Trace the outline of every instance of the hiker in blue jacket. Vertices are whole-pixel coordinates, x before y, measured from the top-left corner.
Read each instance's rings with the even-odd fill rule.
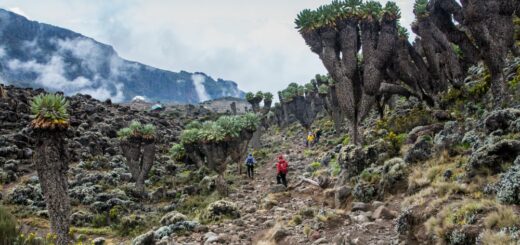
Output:
[[[254,166],[256,163],[256,161],[251,153],[249,153],[248,157],[246,159],[247,173],[249,178],[253,179],[254,177]]]

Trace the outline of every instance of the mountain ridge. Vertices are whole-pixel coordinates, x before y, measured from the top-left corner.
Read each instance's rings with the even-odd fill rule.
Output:
[[[25,17],[0,8],[0,77],[9,84],[25,87],[42,88],[52,91],[62,91],[69,96],[78,93],[89,94],[98,99],[104,100],[109,98],[116,102],[127,102],[136,96],[142,96],[151,101],[158,101],[178,103],[197,103],[208,100],[229,96],[242,98],[244,94],[235,82],[219,78],[215,79],[203,72],[190,72],[182,70],[175,72],[150,66],[139,62],[123,59],[112,46],[99,42],[94,39],[64,28],[29,20]]]

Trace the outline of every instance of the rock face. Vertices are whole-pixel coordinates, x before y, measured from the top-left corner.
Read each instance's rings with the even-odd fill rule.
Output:
[[[4,64],[0,71],[7,82],[16,82],[15,85],[26,87],[43,88],[53,91],[62,90],[67,95],[91,92],[94,97],[101,100],[110,98],[116,102],[122,102],[129,101],[138,96],[154,101],[185,103],[195,103],[217,98],[229,96],[242,98],[245,94],[239,90],[235,82],[220,79],[216,80],[203,73],[193,73],[182,71],[178,73],[159,69],[138,63],[122,59],[112,47],[76,33],[65,29],[29,20],[24,17],[11,12],[0,9],[1,34],[0,41],[4,46],[5,54],[0,57],[0,63]],[[56,73],[56,67],[62,70]]]

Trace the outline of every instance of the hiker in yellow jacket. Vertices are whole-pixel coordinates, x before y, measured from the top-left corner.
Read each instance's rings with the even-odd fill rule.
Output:
[[[306,144],[307,142],[307,147],[311,147],[313,146],[315,137],[313,133],[311,132],[308,133]]]

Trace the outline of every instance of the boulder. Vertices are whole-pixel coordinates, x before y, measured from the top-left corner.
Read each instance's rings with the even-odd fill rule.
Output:
[[[154,236],[154,231],[150,231],[137,237],[132,241],[132,245],[155,245],[156,242]]]
[[[366,203],[360,202],[354,202],[352,206],[351,212],[352,210],[352,212],[361,211],[365,212],[369,210],[370,209],[370,205]]]
[[[335,196],[334,194],[335,206],[336,208],[340,208],[346,201],[351,194],[352,191],[350,187],[346,186],[342,186],[335,189]]]
[[[284,186],[285,185],[279,184],[272,186],[269,191],[271,193],[279,193],[284,192],[288,189]]]
[[[106,243],[106,239],[102,237],[97,237],[99,238],[94,238],[96,239],[92,240],[92,244],[95,245],[105,245]]]
[[[380,219],[388,219],[386,220],[394,219],[397,215],[396,213],[390,210],[383,205],[384,206],[379,206],[373,213],[371,217],[375,220]]]

